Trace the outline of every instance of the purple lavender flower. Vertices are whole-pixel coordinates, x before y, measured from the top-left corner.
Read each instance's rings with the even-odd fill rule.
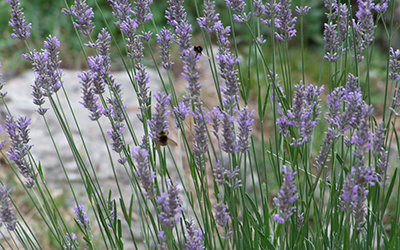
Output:
[[[358,231],[362,230],[362,226],[366,220],[365,218],[366,214],[365,201],[366,203],[368,192],[367,185],[374,186],[376,181],[378,184],[378,178],[376,174],[370,166],[361,165],[352,167],[351,172],[347,175],[343,185],[343,189],[342,194],[340,198],[340,205],[342,210],[348,209],[349,211],[353,213],[355,227]]]
[[[155,196],[155,187],[153,181],[156,177],[156,176],[155,172],[151,170],[148,160],[149,154],[147,150],[147,149],[142,148],[139,146],[132,148],[132,157],[135,161],[137,170],[136,173],[145,191],[143,193],[147,198],[151,198]]]
[[[149,103],[149,89],[148,85],[150,76],[149,75],[146,71],[146,67],[142,64],[140,63],[135,66],[137,70],[137,73],[134,78],[137,82],[137,84],[139,88],[139,90],[137,94],[139,103],[139,109],[144,113],[148,110],[149,106],[148,101]]]
[[[14,27],[11,37],[23,40],[27,39],[30,35],[30,31],[29,31],[32,27],[31,23],[28,24],[25,19],[23,11],[23,8],[20,8],[20,0],[5,0],[10,4],[11,8],[11,19],[9,22],[9,26]]]
[[[396,95],[391,99],[393,100],[392,107],[389,108],[393,113],[396,117],[400,117],[400,88],[396,88],[395,91],[394,95]]]
[[[375,133],[373,138],[372,147],[372,152],[374,156],[376,156],[380,154],[384,149],[382,148],[384,141],[385,133],[384,122],[381,122],[378,127],[375,127]]]
[[[283,42],[286,42],[290,40],[294,37],[296,36],[295,24],[297,19],[297,17],[292,17],[292,13],[290,9],[291,4],[291,0],[281,0],[277,7],[276,15],[275,24],[276,27],[281,30],[281,33],[275,32],[276,38]]]
[[[99,34],[98,34],[96,42],[92,43],[93,42],[88,42],[88,44],[84,44],[87,46],[91,48],[95,48],[97,51],[99,56],[103,59],[103,63],[104,71],[107,72],[109,71],[111,65],[110,54],[110,42],[111,36],[109,32],[108,32],[106,28],[103,28]]]
[[[161,50],[161,54],[160,57],[162,60],[162,66],[167,70],[169,70],[174,63],[170,61],[170,51],[169,47],[171,46],[175,35],[170,30],[163,27],[160,32],[160,35],[157,34],[157,43],[158,43]]]
[[[182,58],[182,53],[186,50],[190,50],[191,48],[191,46],[190,41],[192,36],[191,34],[192,30],[192,26],[189,24],[187,20],[184,20],[178,24],[173,25],[175,28],[176,36],[174,41],[179,45],[179,53],[181,56]]]
[[[69,10],[65,9],[62,10],[63,14],[69,16],[73,15],[77,18],[73,23],[76,28],[83,34],[89,37],[91,33],[95,27],[95,26],[92,20],[94,17],[94,13],[92,8],[87,5],[86,0],[75,0],[75,5],[72,5]]]
[[[346,85],[346,88],[344,92],[344,102],[346,103],[346,107],[345,111],[339,117],[339,122],[340,126],[339,127],[341,131],[345,131],[351,128],[357,128],[360,121],[362,108],[365,102],[362,99],[361,88],[351,89],[355,87],[348,87],[351,85]],[[358,79],[349,74],[349,78],[348,83],[352,81]]]
[[[373,17],[371,10],[374,9],[374,3],[370,0],[358,0],[358,10],[356,14],[356,16],[359,22],[363,40],[365,44],[365,45],[369,45],[373,42],[374,38],[374,33],[375,27]]]
[[[377,168],[378,178],[379,182],[386,186],[389,184],[387,181],[389,177],[387,171],[390,167],[388,161],[387,151],[383,150],[381,150],[379,154],[379,159],[378,159],[376,164]]]
[[[323,41],[325,42],[326,55],[323,58],[331,62],[335,62],[338,58],[339,57],[336,52],[332,54],[332,51],[336,48],[338,44],[338,40],[336,28],[337,24],[328,23],[330,24],[325,23],[324,26],[325,28],[324,33],[324,37]]]
[[[93,73],[90,71],[86,71],[88,72],[83,72],[83,74],[78,74],[78,77],[81,79],[80,84],[82,85],[81,89],[83,94],[82,99],[84,100],[78,103],[80,103],[87,109],[91,112],[90,113],[89,118],[93,121],[97,120],[104,114],[105,110],[102,104],[98,103],[99,97],[95,95],[95,90],[93,84]]]
[[[276,123],[279,127],[279,132],[284,138],[288,138],[290,134],[289,127],[290,126],[294,125],[294,122],[289,120],[287,116],[281,116],[283,117],[278,117]]]
[[[143,44],[141,41],[141,35],[135,35],[133,38],[133,40],[130,40],[131,42],[127,44],[128,50],[128,58],[132,58],[137,63],[141,62],[144,56],[143,52],[144,46],[143,48]]]
[[[244,0],[225,0],[227,7],[229,7],[237,12],[242,13],[244,11],[245,5],[246,5]]]
[[[216,222],[219,226],[224,227],[227,225],[228,221],[231,217],[230,216],[228,211],[227,213],[227,208],[225,204],[224,205],[223,197],[220,193],[218,196],[219,202],[213,206],[214,210],[214,214],[216,221]]]
[[[64,249],[67,250],[76,250],[79,244],[78,240],[77,242],[77,237],[75,233],[70,233],[72,234],[67,234],[65,235],[66,239],[66,245],[64,245]]]
[[[220,162],[218,159],[217,164],[217,165],[213,170],[214,179],[218,186],[222,186],[222,185],[226,184],[226,179],[225,179],[227,172],[227,171],[224,167]]]
[[[219,13],[215,13],[215,1],[210,2],[210,0],[205,0],[204,3],[204,9],[203,11],[204,17],[201,17],[197,18],[198,25],[209,33],[213,32],[215,29],[214,23],[218,20],[219,20]]]
[[[323,143],[321,147],[320,151],[316,159],[315,160],[314,166],[318,171],[319,169],[320,171],[321,167],[326,167],[326,163],[329,159],[328,160],[329,155],[329,151],[331,146],[333,142],[337,137],[335,130],[333,128],[329,127],[327,132],[325,133],[326,135],[324,139],[323,138]]]
[[[282,168],[283,178],[283,182],[280,190],[277,197],[274,198],[274,202],[276,206],[279,210],[279,213],[273,215],[273,219],[279,223],[284,224],[293,214],[297,207],[291,205],[298,199],[298,194],[296,193],[297,187],[294,182],[294,176],[298,173],[293,171],[293,170],[285,165],[283,165]]]
[[[331,20],[336,18],[338,13],[338,7],[337,0],[324,0],[324,6],[329,10],[327,11],[329,12],[325,13],[328,19]]]
[[[239,150],[240,152],[244,153],[248,151],[250,146],[250,138],[252,130],[252,125],[254,122],[254,118],[253,120],[254,114],[254,110],[251,112],[249,112],[248,107],[245,107],[238,112],[239,118],[238,116],[237,122],[239,126],[238,144]]]
[[[159,218],[165,227],[167,227],[171,228],[175,227],[178,222],[180,218],[179,214],[182,210],[182,202],[179,198],[179,190],[177,186],[176,185],[172,185],[171,180],[167,180],[167,193],[161,193],[161,196],[157,197],[157,202],[160,206],[161,212],[159,215]]]
[[[128,18],[133,11],[130,4],[129,0],[108,0],[113,10],[112,14],[113,14],[114,18],[115,16],[118,20],[120,20],[115,23],[119,28],[121,24],[121,23]]]
[[[183,0],[169,0],[168,2],[168,6],[166,12],[166,19],[168,20],[167,23],[175,28],[176,28],[176,26],[181,24],[185,19],[186,21],[187,14],[183,6]]]
[[[32,167],[31,162],[28,158],[30,153],[30,149],[31,149],[33,145],[29,145],[30,138],[29,137],[29,129],[28,127],[31,123],[31,119],[27,117],[19,117],[16,122],[12,117],[7,117],[4,125],[9,136],[11,144],[8,152],[7,153],[8,158],[15,163],[19,170],[19,171],[27,180],[26,187],[31,188],[35,184],[34,175],[36,178],[36,174]]]
[[[226,87],[221,89],[224,94],[224,109],[232,109],[236,104],[239,97],[239,80],[237,76],[238,70],[235,70],[235,66],[240,60],[231,53],[229,47],[229,42],[228,38],[231,30],[228,25],[225,29],[220,21],[215,24],[216,31],[219,39],[220,45],[218,54],[216,58],[217,59],[220,71],[220,75],[225,81]]]
[[[7,190],[6,186],[2,185],[0,187],[0,226],[4,223],[7,229],[12,231],[16,228],[17,220],[10,203],[10,200],[9,195],[11,191],[11,189]]]
[[[227,111],[222,111],[223,119],[222,118],[223,136],[224,140],[221,144],[223,151],[227,152],[228,153],[233,153],[238,151],[238,147],[236,143],[236,138],[234,128],[234,123],[235,117],[230,115]]]
[[[339,11],[338,30],[338,40],[341,41],[345,41],[347,37],[348,29],[348,9],[346,4],[340,4]]]
[[[199,71],[198,73],[197,63],[200,57],[192,50],[187,49],[189,50],[184,50],[181,55],[182,59],[184,63],[182,76],[184,77],[184,78],[188,83],[186,87],[187,91],[184,98],[186,100],[190,100],[196,105],[200,103],[201,102],[200,100],[201,86],[199,82],[200,76]]]
[[[150,6],[153,2],[153,0],[135,0],[136,6],[134,10],[134,14],[136,17],[138,21],[138,24],[143,24],[152,19],[152,15],[151,13],[147,13],[149,10],[149,4]]]
[[[363,59],[364,61],[364,56],[361,55],[364,49],[364,45],[365,43],[363,37],[362,28],[359,22],[357,22],[353,19],[352,21],[352,25],[354,33],[354,37],[353,42],[356,53],[358,63],[359,61],[360,63]]]
[[[234,22],[245,23],[249,21],[251,17],[251,12],[247,13],[249,14],[243,13],[239,15],[233,14],[233,20],[236,21]]]
[[[239,176],[240,170],[238,166],[237,166],[232,170],[227,169],[225,173],[226,173],[226,177],[228,181],[225,183],[230,187],[234,187],[232,188],[236,189],[242,186],[241,179],[240,181]]]
[[[197,229],[194,228],[194,224],[193,220],[189,220],[191,221],[186,221],[187,238],[187,242],[185,244],[186,249],[189,250],[203,250],[204,248],[204,240],[203,235],[201,230]]]
[[[190,115],[191,109],[184,103],[186,102],[180,102],[178,105],[178,107],[174,107],[173,112],[176,123],[175,129],[176,128],[178,128],[179,123],[180,125],[179,121],[182,122],[186,119],[186,117]]]
[[[371,146],[372,134],[369,129],[369,117],[372,113],[373,109],[369,105],[365,104],[362,107],[361,113],[362,117],[359,121],[356,131],[355,135],[353,135],[351,139],[351,143],[356,146],[355,150],[353,154],[357,157],[361,158],[368,152],[365,152],[371,148]]]
[[[295,11],[299,16],[305,16],[310,11],[311,7],[306,6],[300,7],[296,6]]]
[[[343,96],[344,91],[342,87],[337,87],[327,96],[328,100],[327,101],[328,107],[327,105],[328,111],[325,119],[329,122],[331,127],[335,128],[339,128],[339,121],[340,107],[342,106]]]
[[[400,51],[399,49],[395,50],[391,47],[389,53],[390,51],[389,58],[389,68],[391,72],[389,74],[389,78],[393,80],[397,79],[399,76],[400,60]]]
[[[211,120],[212,123],[211,124],[213,128],[212,134],[213,133],[217,139],[218,141],[219,139],[219,126],[221,123],[222,118],[223,120],[223,116],[219,108],[215,107],[211,110],[211,115],[209,114],[207,114],[209,118],[207,119]]]
[[[375,4],[374,8],[375,10],[376,11],[381,14],[383,15],[386,11],[388,7],[388,2],[391,0],[382,0],[380,4]]]
[[[254,0],[253,3],[253,15],[257,17],[260,17],[266,14],[266,7],[262,2],[262,0]]]
[[[157,244],[158,249],[163,250],[169,250],[169,249],[166,243],[166,239],[165,232],[163,231],[159,231],[158,238],[160,242],[160,244]]]
[[[76,219],[77,223],[84,229],[86,233],[91,234],[91,227],[90,222],[88,218],[84,209],[84,205],[82,203],[78,206],[74,206],[75,213],[77,218]]]
[[[166,133],[168,136],[168,122],[166,118],[170,113],[167,108],[169,104],[170,99],[170,95],[165,95],[167,94],[160,92],[158,92],[154,94],[154,99],[155,97],[156,101],[155,111],[153,112],[152,119],[147,121],[151,131],[150,134],[150,138],[152,138],[153,142],[158,145],[159,141],[159,134],[162,133]]]
[[[194,121],[195,121],[194,128],[194,149],[193,149],[195,157],[195,161],[197,166],[199,170],[204,170],[205,168],[206,162],[205,153],[208,152],[208,148],[207,139],[208,139],[207,134],[206,122],[204,118],[204,111],[201,105],[197,105],[196,108],[195,112],[193,113]]]

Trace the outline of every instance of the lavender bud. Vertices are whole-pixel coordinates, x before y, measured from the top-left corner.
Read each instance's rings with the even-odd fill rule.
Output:
[[[244,10],[245,5],[246,5],[244,0],[225,0],[227,7],[229,7],[237,12],[242,13]]]
[[[199,71],[198,73],[197,63],[200,57],[198,57],[196,53],[192,50],[184,50],[181,55],[182,59],[184,63],[182,77],[183,75],[184,79],[189,83],[186,86],[187,91],[184,98],[187,100],[191,100],[195,105],[199,105],[200,101],[201,86],[199,82],[200,76]]]
[[[358,10],[356,14],[356,18],[357,17],[360,24],[361,31],[364,43],[367,45],[369,45],[373,42],[374,38],[374,33],[375,27],[372,13],[371,11],[374,7],[374,3],[370,0],[358,0]]]
[[[372,152],[374,156],[378,156],[381,152],[382,151],[384,151],[382,147],[384,142],[385,132],[384,124],[385,123],[381,122],[378,127],[375,127],[375,133],[373,139],[372,148]]]
[[[139,90],[137,94],[139,103],[139,109],[144,113],[148,110],[149,106],[148,102],[149,102],[150,97],[149,96],[149,89],[148,85],[150,76],[149,75],[146,71],[146,67],[142,64],[140,63],[135,66],[137,70],[137,73],[134,78],[137,82],[137,83]]]
[[[30,31],[28,31],[32,28],[32,24],[26,22],[25,17],[23,12],[23,8],[20,8],[20,0],[5,0],[10,4],[11,8],[11,19],[8,24],[12,27],[14,28],[11,37],[23,40],[27,39],[30,35]]]
[[[397,79],[399,75],[400,61],[400,51],[399,49],[395,50],[391,47],[390,49],[389,60],[389,68],[391,72],[389,74],[389,78],[393,80]]]
[[[166,133],[168,136],[168,122],[166,118],[170,113],[167,108],[169,104],[170,99],[170,95],[165,95],[167,94],[160,92],[158,92],[154,94],[154,99],[155,97],[156,101],[155,111],[153,112],[152,119],[147,121],[151,131],[150,135],[150,138],[152,138],[153,142],[158,145],[159,141],[159,134],[162,133]]]
[[[203,115],[204,111],[201,106],[197,106],[195,111],[193,115],[195,121],[194,130],[194,149],[193,149],[195,157],[195,161],[197,166],[199,170],[204,170],[205,168],[206,161],[205,154],[208,150],[207,138],[208,140],[207,133],[206,122]]]
[[[11,191],[11,189],[7,190],[6,186],[2,185],[0,187],[0,226],[4,223],[7,229],[12,231],[15,230],[17,221],[17,219],[15,215],[11,206],[10,201],[9,195]]]
[[[179,198],[179,190],[176,185],[171,185],[171,180],[167,180],[167,193],[161,193],[161,196],[157,197],[157,202],[160,206],[161,212],[159,215],[159,218],[165,227],[167,227],[171,228],[175,227],[181,217],[178,215],[182,210],[182,202]]]
[[[209,1],[211,0],[205,0],[204,3],[204,9],[203,11],[204,17],[201,17],[197,18],[198,25],[209,33],[213,32],[215,29],[214,24],[219,18],[219,13],[215,13],[215,1],[211,2]]]
[[[385,13],[388,7],[388,2],[391,0],[382,0],[381,3],[382,4],[375,4],[374,8],[375,10],[376,11],[382,15]]]
[[[193,220],[189,220],[191,221],[186,221],[187,238],[187,242],[185,244],[186,249],[189,250],[203,250],[204,248],[204,239],[201,230],[197,229],[194,228],[194,224]]]
[[[219,187],[225,184],[226,182],[225,175],[226,177],[227,171],[221,164],[220,161],[217,161],[217,165],[216,168],[213,169],[213,173],[215,181]]]
[[[299,16],[305,16],[310,11],[311,7],[306,6],[300,7],[296,6],[295,11]]]
[[[158,249],[161,250],[169,250],[169,249],[166,243],[166,239],[165,232],[163,231],[159,231],[158,238],[161,244],[157,244]]]
[[[73,15],[77,18],[73,23],[76,28],[83,34],[89,37],[91,33],[95,27],[95,26],[92,20],[94,17],[94,13],[92,8],[87,5],[86,0],[75,0],[75,5],[72,5],[69,10],[65,9],[62,10],[63,14],[69,16]]]
[[[84,205],[82,203],[78,206],[74,206],[75,213],[77,218],[76,219],[77,223],[84,229],[87,234],[91,235],[91,227],[90,222],[88,218],[84,209]]]
[[[167,9],[165,13],[166,13],[167,24],[168,24],[176,28],[177,25],[180,25],[183,20],[186,20],[187,14],[183,6],[183,0],[169,0]]]
[[[155,172],[151,171],[151,169],[148,160],[149,154],[147,150],[147,149],[142,148],[138,146],[132,149],[132,157],[136,162],[136,166],[137,170],[136,173],[145,191],[143,193],[147,198],[151,198],[155,196],[155,187],[153,181],[156,177],[156,176]]]
[[[162,60],[162,66],[167,70],[169,70],[174,63],[170,61],[170,52],[169,48],[172,44],[175,35],[170,30],[163,27],[160,32],[160,35],[157,34],[157,43],[158,43],[161,50],[161,54],[160,57]]]
[[[135,0],[136,6],[134,10],[134,14],[136,17],[138,21],[138,24],[143,24],[152,19],[152,15],[151,13],[147,13],[149,10],[149,4],[150,6],[153,2],[153,0]]]
[[[213,114],[209,116],[212,122],[211,124],[213,128],[212,134],[213,133],[217,139],[218,141],[219,139],[219,126],[221,123],[222,118],[223,120],[223,116],[219,108],[215,107],[214,107],[211,112]]]
[[[400,117],[400,88],[396,88],[398,89],[395,89],[394,97],[391,99],[393,100],[392,107],[389,108],[393,113],[396,117]]]
[[[174,107],[173,112],[176,123],[175,129],[176,128],[178,128],[179,123],[180,125],[179,121],[183,122],[186,118],[186,117],[190,115],[191,110],[190,107],[186,106],[185,102],[181,102],[178,104],[179,108],[178,107]]]
[[[338,40],[341,41],[345,41],[347,37],[348,27],[348,9],[346,4],[340,4],[339,12],[338,29]]]
[[[328,9],[328,13],[325,13],[328,19],[331,20],[336,18],[338,13],[338,7],[337,0],[324,0],[324,6]]]
[[[296,207],[291,205],[298,199],[298,194],[296,193],[297,187],[294,182],[294,176],[298,172],[293,172],[291,168],[284,165],[282,167],[283,178],[283,182],[280,190],[277,197],[274,198],[274,202],[277,208],[279,208],[279,213],[273,215],[273,219],[279,223],[283,224],[292,216],[294,211],[296,211]]]
[[[90,113],[89,118],[93,121],[97,120],[104,114],[105,110],[102,104],[98,103],[99,97],[95,95],[95,90],[93,84],[93,73],[89,71],[85,72],[82,73],[84,74],[78,74],[78,76],[81,80],[80,83],[82,86],[81,88],[83,95],[82,97],[83,101],[78,103],[81,103],[84,107],[90,111]]]
[[[297,19],[297,17],[292,17],[292,13],[290,9],[291,4],[291,0],[281,0],[279,4],[276,6],[277,8],[276,14],[275,25],[280,31],[281,29],[281,33],[275,32],[276,38],[283,42],[286,42],[290,40],[294,37],[296,36],[295,24]]]
[[[238,143],[239,151],[243,153],[247,152],[249,150],[250,144],[250,138],[252,130],[252,125],[254,122],[254,118],[253,120],[254,114],[254,110],[250,113],[247,106],[246,108],[241,109],[238,113],[239,116],[237,120],[239,127]]]
[[[67,234],[65,235],[66,239],[66,245],[64,245],[64,249],[67,250],[77,250],[78,248],[79,242],[77,241],[77,237],[75,233],[70,233],[72,234]]]
[[[266,9],[265,5],[262,2],[262,0],[254,0],[253,3],[253,15],[257,17],[261,17],[261,16],[265,15]]]
[[[218,203],[213,206],[214,210],[214,214],[216,221],[216,222],[219,226],[224,227],[226,226],[228,221],[231,217],[230,216],[228,211],[227,213],[227,208],[225,204],[223,203],[223,199],[221,194],[218,195],[219,201],[219,203]]]
[[[224,142],[221,143],[222,148],[225,152],[229,153],[233,153],[238,151],[238,147],[236,144],[236,138],[234,128],[234,122],[235,118],[225,111],[222,112],[223,117],[222,121],[223,133]]]
[[[233,14],[233,20],[236,21],[234,22],[245,23],[249,21],[251,17],[251,12],[247,13],[249,14],[243,13],[239,15]]]
[[[324,33],[324,37],[323,41],[325,42],[325,46],[324,46],[327,52],[323,59],[325,59],[331,62],[333,62],[337,60],[338,58],[337,52],[332,54],[331,51],[333,50],[337,47],[338,43],[338,40],[336,28],[337,25],[332,23],[326,24],[325,22],[324,26],[325,28]]]

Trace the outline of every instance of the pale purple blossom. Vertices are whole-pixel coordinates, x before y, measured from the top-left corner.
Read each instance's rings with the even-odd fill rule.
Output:
[[[227,171],[218,159],[217,164],[217,165],[213,170],[214,179],[218,186],[221,186],[227,183],[226,178]]]
[[[398,49],[394,50],[392,46],[389,51],[389,67],[390,71],[389,76],[390,79],[395,80],[399,77],[400,59],[400,50]]]
[[[324,48],[327,50],[326,54],[323,58],[331,62],[335,62],[338,58],[339,57],[336,52],[332,51],[337,48],[338,43],[338,39],[337,35],[336,24],[328,23],[330,24],[325,23],[324,26],[324,36],[323,40],[325,44]]]
[[[146,71],[146,67],[142,64],[140,63],[136,65],[135,66],[137,70],[137,73],[134,78],[137,82],[138,88],[137,97],[139,104],[139,109],[144,113],[148,110],[149,106],[149,98],[150,100],[149,93],[149,89],[148,85],[150,76],[149,75]]]
[[[223,116],[219,108],[215,107],[211,110],[211,114],[208,115],[211,122],[211,124],[213,128],[212,132],[219,141],[219,127],[223,118]]]
[[[159,141],[159,134],[162,133],[166,133],[168,136],[168,122],[167,117],[170,113],[168,109],[169,102],[171,97],[168,95],[162,92],[158,92],[153,95],[156,100],[155,110],[153,111],[151,120],[148,120],[148,124],[150,128],[150,133],[149,135],[153,142],[158,145]]]
[[[5,0],[10,4],[11,8],[11,19],[8,24],[12,27],[14,28],[11,37],[23,40],[27,39],[30,35],[30,31],[28,31],[32,28],[32,24],[26,22],[25,17],[23,12],[23,8],[20,8],[20,0]]]
[[[353,43],[354,48],[356,52],[356,58],[358,62],[360,62],[364,60],[364,56],[361,55],[364,49],[364,45],[365,43],[363,37],[362,29],[360,23],[355,21],[353,18],[352,22],[352,26],[354,34]]]
[[[356,12],[356,16],[358,20],[360,27],[363,41],[365,45],[369,45],[373,42],[374,38],[374,31],[376,26],[375,26],[373,18],[372,9],[374,9],[374,4],[372,0],[358,0],[358,11]]]
[[[105,110],[101,103],[99,103],[99,97],[96,95],[95,90],[93,84],[93,77],[92,79],[93,74],[90,70],[86,72],[81,73],[83,74],[78,74],[78,76],[81,80],[80,83],[83,96],[82,97],[83,101],[79,102],[80,103],[87,109],[91,112],[90,113],[89,118],[94,121],[97,120],[104,114]]]
[[[9,136],[10,142],[10,147],[7,153],[8,158],[15,163],[23,177],[27,178],[26,187],[31,189],[35,183],[35,178],[37,174],[34,170],[30,158],[29,160],[30,151],[33,146],[29,144],[30,139],[29,136],[29,131],[30,131],[28,127],[31,123],[31,118],[25,117],[20,117],[15,121],[13,117],[7,117],[4,126]]]
[[[186,88],[187,90],[185,94],[184,100],[190,100],[196,105],[200,103],[201,101],[200,100],[201,86],[199,82],[200,76],[200,72],[199,74],[197,64],[200,57],[198,56],[196,52],[191,49],[183,50],[181,56],[184,64],[183,68],[183,72],[181,74],[188,83],[187,82]]]
[[[335,19],[337,17],[338,11],[338,7],[337,0],[324,0],[324,6],[329,10],[327,11],[329,12],[325,13],[328,19],[331,20]]]
[[[372,148],[372,152],[374,156],[376,156],[380,154],[384,149],[382,148],[384,143],[385,135],[385,131],[384,122],[381,122],[378,127],[375,127],[375,132],[373,137]]]
[[[132,148],[132,157],[135,161],[136,165],[136,174],[144,190],[143,193],[147,198],[151,198],[155,196],[155,192],[156,190],[153,181],[156,177],[156,173],[152,170],[149,164],[148,158],[149,156],[147,149],[142,148],[139,146]]]
[[[204,238],[201,230],[199,229],[195,229],[193,220],[189,220],[191,221],[186,221],[187,240],[185,244],[186,249],[189,250],[203,250],[204,248]]]
[[[238,114],[237,122],[239,126],[238,143],[238,147],[240,152],[244,153],[248,151],[249,151],[250,143],[250,138],[252,131],[252,125],[254,122],[254,118],[253,120],[254,115],[254,111],[253,109],[250,113],[248,107],[245,107],[239,111]]]
[[[381,3],[379,3],[375,4],[374,8],[378,13],[383,14],[385,13],[388,7],[388,2],[389,4],[390,0],[382,0]]]
[[[237,12],[242,13],[244,11],[245,5],[246,5],[244,0],[225,0],[227,7],[229,7]]]
[[[181,24],[185,19],[186,21],[187,14],[183,6],[183,0],[169,0],[167,9],[165,12],[166,14],[167,23],[175,28],[176,28],[176,26]]]
[[[185,121],[186,117],[187,117],[190,115],[191,111],[190,107],[187,106],[185,102],[179,102],[178,107],[174,107],[173,112],[176,123],[175,129],[176,127],[177,129],[180,123],[181,122]]]
[[[332,127],[329,127],[327,132],[325,132],[325,138],[323,139],[323,143],[322,145],[319,153],[315,160],[315,163],[313,164],[316,169],[319,170],[326,167],[327,161],[329,161],[329,153],[331,146],[333,142],[337,137],[337,133],[335,131]]]
[[[228,211],[227,213],[227,206],[225,205],[221,194],[218,195],[219,202],[213,206],[214,210],[214,216],[216,220],[217,225],[223,227],[227,226],[228,221],[231,217],[230,216]]]
[[[215,10],[215,1],[205,0],[204,3],[204,9],[203,11],[204,17],[201,17],[197,18],[198,25],[209,33],[213,32],[215,29],[214,23],[218,20],[219,20],[219,13],[216,13]]]
[[[251,12],[247,13],[249,14],[243,13],[239,15],[233,14],[233,19],[235,22],[244,23],[248,22],[250,20],[252,12],[251,14]]]
[[[297,187],[294,182],[294,176],[298,173],[293,171],[293,170],[285,165],[283,165],[282,168],[283,178],[283,182],[280,190],[277,197],[273,199],[276,207],[278,208],[278,213],[273,215],[273,219],[279,223],[283,224],[292,216],[294,211],[296,211],[296,207],[292,205],[298,199],[298,195],[296,191]]]
[[[391,99],[393,100],[392,107],[389,108],[393,113],[396,117],[400,117],[400,88],[396,88],[398,89],[395,89],[394,97]]]
[[[223,152],[224,151],[228,153],[234,153],[238,151],[238,146],[236,142],[236,137],[234,129],[234,125],[235,117],[231,115],[227,112],[225,111],[221,111],[223,117],[222,120],[222,127],[223,137],[224,141],[221,144]]]
[[[172,34],[171,30],[164,27],[160,30],[160,35],[157,34],[157,42],[159,45],[161,52],[160,58],[162,59],[162,66],[167,70],[169,70],[174,63],[170,61],[170,51],[169,47],[172,45],[175,34]]]
[[[311,7],[305,6],[300,7],[296,6],[295,11],[299,16],[305,16],[311,9]]]
[[[297,19],[297,17],[292,17],[292,11],[290,10],[291,4],[291,0],[281,0],[277,6],[275,25],[280,31],[280,34],[279,32],[275,32],[275,36],[281,41],[283,42],[287,42],[296,36],[295,24]]]
[[[77,237],[75,233],[70,233],[72,234],[67,234],[65,235],[66,239],[66,245],[64,245],[64,249],[67,250],[77,250],[78,248],[79,242],[77,241]]]
[[[194,125],[194,146],[193,152],[194,150],[195,161],[198,169],[203,170],[205,169],[206,161],[206,157],[205,155],[208,151],[208,138],[207,133],[206,120],[204,116],[204,111],[201,104],[197,105],[196,106],[195,111],[193,114],[195,124]]]
[[[12,231],[16,229],[17,219],[12,209],[10,200],[9,195],[11,191],[11,189],[7,190],[6,186],[2,185],[0,187],[0,227],[3,223],[7,229]]]
[[[133,11],[136,18],[137,21],[138,19],[138,24],[144,24],[152,18],[152,14],[147,12],[149,12],[149,7],[153,2],[153,0],[135,0],[136,6]]]
[[[75,5],[73,5],[68,9],[64,9],[62,10],[63,14],[67,15],[68,16],[75,16],[76,18],[73,23],[76,28],[83,34],[89,37],[91,33],[95,27],[95,26],[92,20],[94,17],[94,13],[92,8],[87,5],[86,0],[75,0]]]
[[[159,218],[163,225],[166,227],[172,228],[176,226],[176,225],[180,219],[179,213],[184,209],[181,206],[182,202],[179,198],[179,188],[171,183],[171,180],[167,180],[167,193],[161,193],[161,196],[157,197],[157,202],[160,206],[160,211]]]
[[[74,210],[75,210],[76,218],[77,223],[85,230],[85,233],[91,234],[91,227],[90,222],[84,209],[84,205],[81,203],[79,206],[75,205]]]
[[[341,41],[345,41],[347,37],[349,23],[348,25],[348,9],[346,4],[340,4],[339,11],[338,30],[338,40]]]

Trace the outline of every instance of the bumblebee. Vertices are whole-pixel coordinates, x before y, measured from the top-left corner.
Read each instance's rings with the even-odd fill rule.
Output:
[[[158,136],[158,144],[162,146],[166,146],[167,145],[171,142],[171,144],[175,145],[176,147],[177,143],[171,139],[169,139],[167,133],[163,131],[161,131]]]
[[[203,48],[199,45],[195,45],[194,47],[194,51],[198,54],[202,54],[203,50]]]

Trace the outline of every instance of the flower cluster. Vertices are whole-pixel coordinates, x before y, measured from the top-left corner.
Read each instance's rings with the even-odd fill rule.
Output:
[[[29,144],[30,139],[29,136],[29,131],[30,131],[28,127],[31,123],[31,119],[27,117],[20,117],[15,121],[13,117],[7,117],[5,124],[5,128],[9,136],[11,144],[8,152],[7,153],[8,158],[13,161],[18,168],[20,173],[26,178],[27,178],[26,187],[31,188],[35,185],[36,174],[31,164],[33,163],[28,159],[32,145]]]
[[[14,29],[13,30],[12,37],[15,38],[23,40],[27,39],[30,35],[30,31],[28,31],[32,28],[32,24],[26,22],[23,11],[23,8],[20,8],[20,0],[5,0],[10,4],[11,8],[11,19],[9,22],[9,26],[13,27]]]
[[[291,0],[281,0],[277,7],[275,23],[275,26],[282,32],[280,33],[276,32],[275,35],[279,40],[283,42],[287,42],[296,36],[295,24],[297,20],[297,17],[292,17],[292,13],[290,9],[291,4]]]
[[[153,2],[153,0],[136,0],[136,7],[135,7],[133,12],[137,19],[138,23],[139,24],[143,24],[152,19],[152,14],[150,13],[146,13],[149,11],[149,7]]]
[[[155,97],[156,101],[155,111],[153,112],[152,119],[147,121],[151,131],[150,136],[154,143],[158,145],[159,143],[159,134],[164,133],[168,134],[168,122],[166,118],[170,113],[167,108],[169,104],[170,99],[170,95],[165,95],[167,94],[160,92],[158,92],[154,94],[154,99]]]
[[[219,20],[219,13],[215,13],[215,3],[213,0],[212,2],[209,0],[205,0],[204,3],[204,9],[203,11],[204,17],[201,17],[197,18],[198,25],[203,29],[209,33],[213,32],[215,29],[215,25],[214,27],[215,22]]]
[[[171,46],[175,35],[168,29],[164,27],[160,30],[160,35],[157,34],[157,43],[158,43],[161,50],[161,54],[160,57],[162,60],[162,66],[167,70],[169,70],[174,63],[170,61],[170,51],[169,47]]]
[[[294,182],[294,176],[298,172],[293,172],[293,170],[285,165],[283,165],[282,168],[283,178],[283,182],[280,190],[277,197],[274,198],[274,203],[279,209],[279,213],[273,215],[273,219],[277,221],[281,224],[284,224],[293,214],[297,207],[291,205],[298,199],[298,194],[296,193],[297,187]]]
[[[171,228],[175,227],[181,217],[178,215],[182,210],[182,202],[179,198],[179,190],[177,186],[172,184],[170,180],[167,180],[167,192],[165,193],[161,193],[161,196],[157,197],[157,202],[160,206],[161,212],[159,215],[159,218],[165,227],[167,227]]]
[[[144,188],[145,192],[143,192],[147,198],[150,198],[155,196],[155,187],[153,181],[156,177],[156,173],[152,171],[149,165],[148,159],[149,155],[147,149],[142,148],[138,146],[132,149],[132,157],[135,161],[137,170],[136,173],[138,177],[138,178],[141,182],[143,188]]]
[[[201,230],[197,229],[194,228],[194,224],[193,220],[189,220],[191,221],[186,221],[187,239],[185,246],[187,250],[203,250],[204,248],[204,239]]]
[[[7,190],[6,186],[1,185],[0,188],[0,227],[3,223],[6,226],[7,230],[13,230],[16,228],[17,220],[10,203],[9,193],[10,195],[11,189]]]
[[[87,36],[90,36],[91,32],[94,30],[95,26],[92,20],[94,17],[94,13],[92,8],[87,5],[86,0],[75,0],[75,5],[71,6],[69,10],[65,9],[62,10],[63,14],[69,16],[73,15],[77,18],[73,23],[76,28],[83,34]]]

